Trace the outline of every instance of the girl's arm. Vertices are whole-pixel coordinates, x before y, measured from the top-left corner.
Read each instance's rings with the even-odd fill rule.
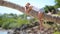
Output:
[[[25,13],[26,11],[26,5],[24,9],[25,9]]]
[[[25,12],[28,13],[32,10],[32,6],[31,6],[27,9],[25,6]]]

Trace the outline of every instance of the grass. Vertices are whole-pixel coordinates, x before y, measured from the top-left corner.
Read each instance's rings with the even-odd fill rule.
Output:
[[[60,32],[56,31],[58,32],[54,32],[54,34],[60,34]]]
[[[60,17],[60,10],[57,15],[59,15]]]

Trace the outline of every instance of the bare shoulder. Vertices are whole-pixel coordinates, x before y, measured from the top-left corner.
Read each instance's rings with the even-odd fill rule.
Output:
[[[33,6],[29,6],[29,7],[31,10]]]
[[[29,7],[34,7],[30,5]]]

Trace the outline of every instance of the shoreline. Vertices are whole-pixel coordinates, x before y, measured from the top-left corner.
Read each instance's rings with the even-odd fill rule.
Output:
[[[13,32],[15,30],[11,29],[7,29],[7,30],[0,27],[0,31],[4,31],[2,32],[6,31],[9,32]]]
[[[13,34],[14,32],[15,31],[11,29],[5,30],[7,29],[0,29],[0,34],[4,33],[9,34],[7,33]]]

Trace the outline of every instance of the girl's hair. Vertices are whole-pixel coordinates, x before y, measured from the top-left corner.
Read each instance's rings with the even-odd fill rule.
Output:
[[[30,5],[30,3],[26,3],[29,5]]]

